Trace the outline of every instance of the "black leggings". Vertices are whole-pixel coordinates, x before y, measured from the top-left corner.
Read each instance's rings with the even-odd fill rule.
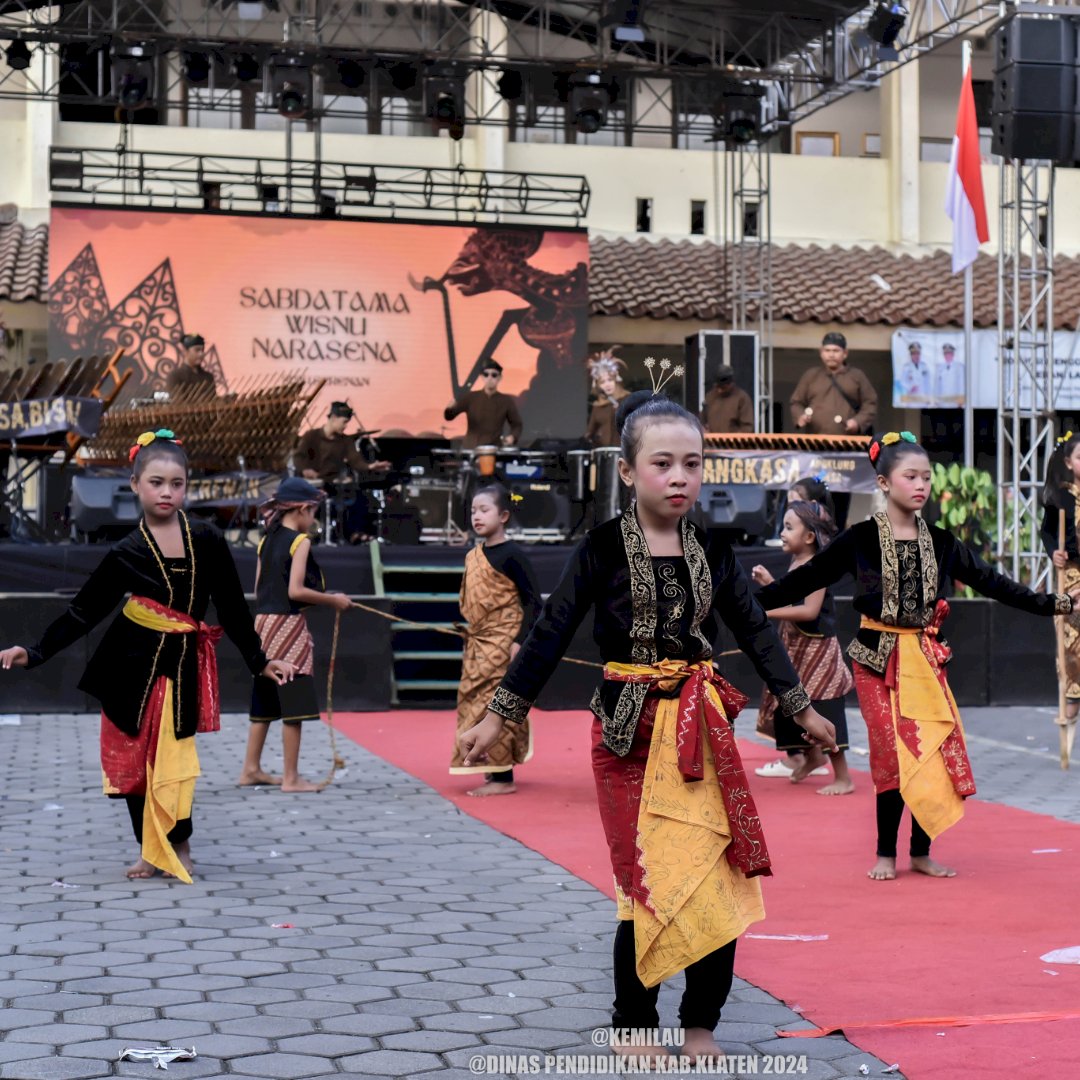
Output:
[[[110,796],[116,798],[124,798],[127,806],[134,835],[137,843],[142,844],[143,820],[145,797],[140,795],[127,795],[125,796]],[[166,835],[171,845],[175,845],[189,840],[193,831],[192,818],[188,818],[177,821],[175,827]]]
[[[878,857],[896,858],[899,827],[905,804],[899,791],[894,789],[876,794],[876,803],[878,839],[877,844],[877,853]],[[925,857],[929,855],[931,840],[912,814],[912,826],[910,848],[910,857]]]
[[[704,1028],[711,1031],[716,1027],[732,985],[736,941],[732,941],[689,966],[685,972],[685,989],[679,1009],[680,1024],[684,1028]],[[660,987],[646,988],[637,975],[633,920],[619,920],[614,945],[614,974],[615,994],[612,1026],[616,1028],[656,1028],[659,1018],[656,1006]]]
[[[487,778],[488,782],[497,783],[514,783],[513,768],[488,774]]]

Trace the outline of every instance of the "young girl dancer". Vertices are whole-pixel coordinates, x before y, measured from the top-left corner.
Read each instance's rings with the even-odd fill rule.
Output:
[[[1044,492],[1044,518],[1041,533],[1044,546],[1056,569],[1064,572],[1064,585],[1069,590],[1080,587],[1080,550],[1078,546],[1078,510],[1080,501],[1080,436],[1069,432],[1058,443]],[[1065,672],[1058,675],[1066,680],[1065,716],[1071,721],[1080,710],[1080,631],[1075,617],[1064,620]],[[1064,517],[1064,545],[1060,546],[1060,516]]]
[[[656,1028],[659,983],[685,969],[686,987],[680,1011],[687,1054],[717,1053],[712,1034],[731,986],[736,939],[763,914],[759,875],[770,873],[769,856],[730,725],[746,698],[718,676],[710,660],[721,617],[780,702],[780,708],[829,749],[833,749],[833,727],[818,716],[728,545],[707,546],[706,535],[685,517],[698,498],[702,478],[703,432],[698,419],[668,399],[641,391],[626,398],[619,410],[621,480],[633,488],[636,501],[626,513],[591,530],[572,557],[566,571],[498,689],[482,722],[459,738],[466,765],[481,761],[506,727],[520,726],[590,609],[594,614],[594,637],[605,665],[604,680],[592,697],[594,776],[615,877],[619,923],[614,946],[615,1028]],[[663,1051],[650,1045],[633,1051],[649,1060]]]
[[[855,791],[843,751],[849,746],[843,698],[855,687],[851,675],[844,661],[836,635],[833,600],[829,589],[819,589],[794,606],[779,608],[770,612],[770,617],[781,621],[780,637],[811,698],[815,710],[835,725],[837,751],[829,756],[834,773],[834,782],[818,789],[817,794],[842,795]],[[784,550],[792,556],[790,570],[801,566],[826,547],[836,533],[835,525],[824,507],[816,502],[792,501],[786,511],[781,534]],[[774,735],[778,751],[803,750],[801,732],[791,719],[778,712],[776,697],[766,687],[759,712],[758,731]],[[813,749],[800,762],[791,776],[792,782],[801,782],[824,762],[821,750]],[[752,578],[757,585],[769,585],[774,578],[764,566],[753,567]]]
[[[854,681],[869,735],[871,772],[877,796],[878,860],[868,873],[873,880],[890,880],[896,877],[896,846],[899,824],[905,803],[912,812],[911,869],[940,878],[956,874],[930,858],[930,842],[963,816],[963,800],[976,792],[960,719],[943,667],[952,655],[939,633],[950,608],[945,598],[952,580],[960,580],[986,596],[1025,611],[1048,616],[1070,612],[1080,588],[1067,595],[1038,594],[989,568],[976,553],[941,528],[928,526],[919,515],[931,491],[931,468],[926,452],[909,432],[892,432],[873,440],[868,451],[888,507],[870,520],[853,526],[807,563],[762,590],[758,599],[770,610],[792,604],[852,573],[855,578],[854,608],[862,615],[860,630],[847,652],[854,662]]]
[[[481,718],[508,665],[519,650],[540,609],[540,595],[533,572],[523,549],[506,538],[505,528],[511,515],[508,493],[499,485],[489,485],[475,492],[471,507],[472,528],[481,542],[467,554],[460,594],[460,609],[468,624],[458,696],[457,734],[472,729]],[[465,765],[456,740],[449,772],[453,774],[485,773],[485,782],[468,793],[474,797],[515,793],[514,766],[528,761],[532,754],[531,737],[528,722],[505,729],[494,746],[489,748],[485,765]]]
[[[142,856],[126,871],[129,878],[149,878],[159,869],[190,884],[191,813],[195,782],[200,773],[194,734],[219,729],[219,701],[214,645],[224,630],[240,650],[249,669],[285,683],[292,674],[291,664],[267,660],[260,645],[229,548],[216,528],[188,518],[181,509],[188,479],[187,456],[170,430],[142,434],[129,452],[133,465],[132,485],[144,512],[137,528],[111,549],[64,613],[46,629],[39,643],[28,648],[17,646],[0,651],[0,668],[38,666],[91,631],[130,592],[130,598],[109,627],[88,664],[78,687],[101,702],[101,761],[105,794],[125,799]],[[212,599],[222,627],[202,622]]]
[[[313,556],[309,536],[325,493],[298,476],[284,479],[273,498],[260,509],[266,535],[259,542],[256,581],[256,629],[267,657],[293,664],[296,676],[283,686],[270,678],[256,677],[253,684],[248,745],[238,785],[244,786],[280,783],[283,792],[318,792],[321,786],[301,778],[298,769],[302,722],[321,719],[313,675],[313,642],[302,608],[320,604],[343,612],[352,606],[348,595],[326,592],[324,578]],[[279,780],[264,772],[260,762],[270,722],[281,719],[285,776]]]

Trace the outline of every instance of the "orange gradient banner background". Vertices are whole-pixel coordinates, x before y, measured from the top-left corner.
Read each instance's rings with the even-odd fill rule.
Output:
[[[114,314],[167,259],[171,272],[179,321],[171,333],[200,333],[217,353],[226,384],[232,386],[250,377],[303,369],[310,378],[328,380],[308,419],[318,423],[331,400],[349,400],[365,427],[463,434],[463,417],[447,425],[441,413],[452,398],[448,343],[441,296],[437,291],[419,292],[409,281],[442,277],[476,229],[466,226],[318,220],[80,208],[54,208],[50,228],[50,281],[55,282],[89,244],[93,252],[107,304]],[[521,298],[502,289],[468,296],[449,288],[459,377],[465,379],[504,311],[527,306]],[[589,262],[587,233],[575,230],[545,230],[527,266],[559,275]],[[536,370],[537,352],[512,327],[493,354],[506,370],[501,390],[516,395],[525,390]]]

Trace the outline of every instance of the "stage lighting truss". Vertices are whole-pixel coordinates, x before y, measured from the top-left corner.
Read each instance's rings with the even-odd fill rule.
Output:
[[[772,85],[780,122],[793,124],[854,89],[874,86],[882,75],[880,42],[873,39],[884,10],[894,22],[896,2],[817,4],[819,33],[810,37],[798,0],[769,6],[720,0],[715,4],[646,0],[530,0],[509,6],[502,0],[365,0],[362,17],[344,17],[327,5],[324,14],[312,16],[308,0],[250,3],[227,0],[127,0],[122,5],[83,0],[48,7],[38,0],[4,0],[0,7],[0,47],[6,53],[17,39],[34,53],[56,54],[65,44],[107,54],[111,42],[135,40],[151,44],[158,59],[156,98],[165,105],[181,104],[185,49],[213,49],[240,82],[257,83],[271,53],[304,54],[317,66],[351,64],[350,73],[410,69],[415,81],[427,65],[453,65],[469,78],[490,85],[491,93],[466,94],[464,124],[504,125],[522,122],[506,115],[529,97],[529,69],[568,74],[596,71],[618,82],[627,110],[627,130],[672,134],[679,146],[694,131],[707,138],[713,119],[707,114],[666,116],[661,101],[696,94],[692,87],[722,77]],[[893,43],[902,64],[959,37],[985,33],[998,17],[999,0],[910,0],[901,34]],[[63,71],[53,62],[14,71],[10,64],[0,66],[0,98],[61,100],[84,104],[87,96],[108,100],[110,91],[91,73]],[[364,94],[346,93],[320,103],[309,94],[310,107],[344,118],[389,115],[373,97],[388,85],[386,78],[364,78]],[[212,63],[199,108],[240,112],[232,86],[221,86]],[[497,16],[501,37],[495,49],[478,26]],[[416,83],[390,104],[399,110],[416,103]],[[254,108],[274,112],[272,95]],[[567,118],[549,117],[540,123],[558,127]],[[414,111],[395,119],[416,120]]]

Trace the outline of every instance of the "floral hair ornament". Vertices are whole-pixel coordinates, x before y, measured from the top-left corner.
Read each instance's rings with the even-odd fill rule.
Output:
[[[514,503],[524,502],[524,496],[523,496],[515,492],[510,494],[510,501]]]
[[[869,458],[872,464],[876,464],[881,452],[881,442],[876,439],[870,444],[868,451]]]
[[[183,441],[177,438],[172,430],[162,428],[154,432],[148,431],[141,434],[137,437],[135,442],[129,450],[129,462],[133,462],[139,451],[159,439],[172,442],[181,446]]]
[[[1074,435],[1073,431],[1069,430],[1059,437],[1056,440],[1058,446],[1062,446],[1072,439]]]
[[[626,366],[625,362],[614,355],[617,346],[612,346],[591,357],[587,361],[587,365],[591,379],[595,384],[602,376],[609,376],[613,378],[619,383],[623,382],[622,371]]]
[[[672,378],[682,376],[685,369],[681,364],[673,367],[670,359],[659,360],[660,373],[658,377],[654,372],[657,362],[653,356],[645,359],[644,366],[648,369],[653,388],[653,396],[658,395],[664,387]]]

